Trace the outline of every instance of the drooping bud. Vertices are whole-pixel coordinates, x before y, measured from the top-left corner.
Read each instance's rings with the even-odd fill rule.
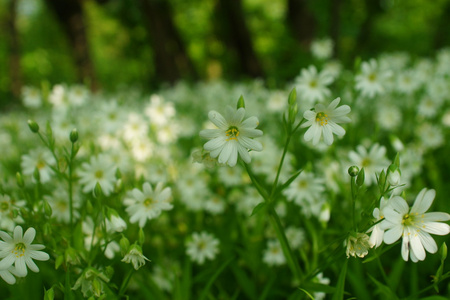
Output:
[[[16,175],[17,185],[21,188],[23,188],[25,184],[24,183],[23,178],[20,172],[17,172]]]

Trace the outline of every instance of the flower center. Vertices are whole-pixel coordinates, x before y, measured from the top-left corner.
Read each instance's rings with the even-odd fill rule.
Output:
[[[6,202],[1,202],[0,205],[0,210],[3,211],[7,211],[9,208],[9,204]]]
[[[372,165],[372,160],[369,158],[364,158],[361,163],[362,167],[368,167]]]
[[[316,85],[318,85],[316,80],[311,80],[309,84],[311,88],[314,88],[318,86]]]
[[[26,249],[26,247],[24,243],[17,243],[15,247],[12,251],[12,252],[16,257],[17,258],[24,256],[24,253]]]
[[[43,169],[43,167],[44,169],[46,165],[45,161],[41,160],[38,160],[37,164],[36,162],[36,168],[39,170]]]
[[[372,82],[376,81],[377,77],[375,73],[371,73],[368,77],[369,81],[373,81]]]
[[[414,225],[414,215],[409,214],[405,214],[403,217],[402,224],[405,226],[409,226]]]
[[[329,119],[327,114],[323,112],[320,112],[316,114],[316,122],[318,122],[320,126],[323,126],[328,124],[328,121]]]
[[[101,170],[97,170],[94,175],[96,177],[94,178],[101,179],[103,178],[103,171]]]
[[[228,141],[233,140],[237,140],[237,136],[238,137],[240,133],[237,127],[233,126],[230,126],[226,132],[227,139],[225,140]]]
[[[146,198],[144,202],[144,205],[147,207],[151,207],[154,202],[153,198]]]

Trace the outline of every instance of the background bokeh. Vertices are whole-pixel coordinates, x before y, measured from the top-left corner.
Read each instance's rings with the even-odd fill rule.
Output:
[[[380,0],[321,0],[317,1],[295,0],[96,0],[0,0],[0,93],[2,105],[10,105],[14,98],[19,99],[22,85],[36,86],[83,82],[92,88],[114,91],[123,86],[133,86],[148,90],[181,80],[194,81],[220,78],[231,81],[260,78],[270,87],[278,87],[297,76],[300,69],[314,62],[309,50],[310,43],[315,39],[330,37],[335,44],[333,56],[350,69],[357,58],[366,59],[382,52],[407,52],[413,56],[432,56],[437,49],[450,45],[450,0]]]

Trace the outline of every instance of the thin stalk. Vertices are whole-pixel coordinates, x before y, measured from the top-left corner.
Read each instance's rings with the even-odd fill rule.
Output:
[[[69,175],[68,178],[68,189],[70,218],[71,238],[72,246],[74,243],[74,238],[73,234],[74,230],[73,215],[73,185],[72,181],[73,177],[73,168],[74,148],[74,144],[72,143],[70,156],[68,168]]]
[[[278,215],[273,207],[269,207],[269,215],[270,221],[272,225],[275,230],[277,237],[280,242],[283,252],[287,260],[289,266],[295,278],[296,279],[300,280],[301,278],[302,271],[293,253],[286,236],[282,225]]]
[[[123,296],[124,296],[125,293],[127,289],[131,278],[133,274],[133,268],[130,268],[130,269],[126,275],[121,285],[119,292],[119,298]]]
[[[357,232],[356,215],[356,204],[357,192],[356,181],[356,177],[351,177],[351,186],[352,204],[352,214],[353,228],[354,232]]]

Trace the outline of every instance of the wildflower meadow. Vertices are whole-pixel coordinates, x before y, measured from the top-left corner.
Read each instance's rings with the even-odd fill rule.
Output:
[[[450,264],[447,259],[450,228],[450,142],[450,48],[443,47],[426,56],[384,51],[367,58],[355,57],[350,65],[332,57],[334,42],[326,37],[313,40],[308,50],[313,60],[281,85],[271,85],[260,79],[230,81],[219,78],[203,81],[182,80],[150,90],[131,85],[123,85],[112,91],[91,89],[89,82],[81,83],[42,81],[40,85],[23,85],[20,96],[20,104],[2,111],[0,122],[0,299],[142,299],[173,300],[246,299],[316,299],[408,299],[441,300],[450,299]]]

